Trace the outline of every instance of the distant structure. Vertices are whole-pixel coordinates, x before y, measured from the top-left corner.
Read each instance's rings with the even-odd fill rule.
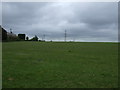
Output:
[[[2,28],[2,41],[7,40],[7,31],[6,30]]]
[[[46,41],[45,40],[46,35],[44,34],[43,33],[42,41]]]
[[[46,35],[44,33],[43,38],[44,36],[44,40],[45,42],[45,37]]]
[[[18,34],[19,39],[21,40],[25,40],[25,34]]]
[[[2,28],[0,24],[0,41],[4,41],[7,40],[7,31],[3,28]]]
[[[2,29],[0,25],[0,43],[2,40]]]
[[[66,41],[67,35],[67,31],[65,29],[65,43]]]
[[[18,36],[12,32],[12,31],[11,27],[9,32],[6,32],[8,31],[3,28],[2,27],[0,24],[0,42],[6,41],[10,42],[8,41],[25,41],[26,38],[26,41],[32,41],[28,39],[30,38],[27,36],[27,38],[25,34],[18,34]],[[35,38],[34,36],[32,40],[34,41],[38,41],[38,38],[35,34]],[[44,37],[45,39],[45,36]]]

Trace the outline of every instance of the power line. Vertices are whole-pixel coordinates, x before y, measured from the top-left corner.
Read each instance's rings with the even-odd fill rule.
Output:
[[[45,41],[45,34],[43,36]]]
[[[42,41],[45,41],[45,36],[47,35],[43,34],[42,39]]]

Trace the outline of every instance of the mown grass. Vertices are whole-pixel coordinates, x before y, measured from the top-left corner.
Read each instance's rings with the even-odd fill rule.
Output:
[[[0,42],[0,90],[2,87],[2,42]]]
[[[63,42],[6,42],[2,44],[3,46],[2,58],[3,60],[2,67],[3,65],[3,88],[117,88],[118,86],[118,44],[116,43],[103,43],[87,42],[89,43],[81,42],[71,42],[67,43]]]

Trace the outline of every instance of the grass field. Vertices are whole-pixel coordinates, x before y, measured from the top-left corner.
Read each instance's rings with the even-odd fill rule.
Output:
[[[1,45],[3,45],[3,50],[2,55],[3,60],[2,64],[3,68],[3,88],[117,88],[118,86],[118,44],[116,43],[105,43],[75,42],[71,42],[67,43],[63,42],[5,42]]]
[[[2,87],[2,43],[0,41],[0,90]]]

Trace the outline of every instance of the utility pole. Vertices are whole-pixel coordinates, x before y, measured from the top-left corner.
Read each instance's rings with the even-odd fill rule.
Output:
[[[65,29],[65,43],[66,41],[67,35],[67,31]]]
[[[45,33],[43,36],[45,42]]]

